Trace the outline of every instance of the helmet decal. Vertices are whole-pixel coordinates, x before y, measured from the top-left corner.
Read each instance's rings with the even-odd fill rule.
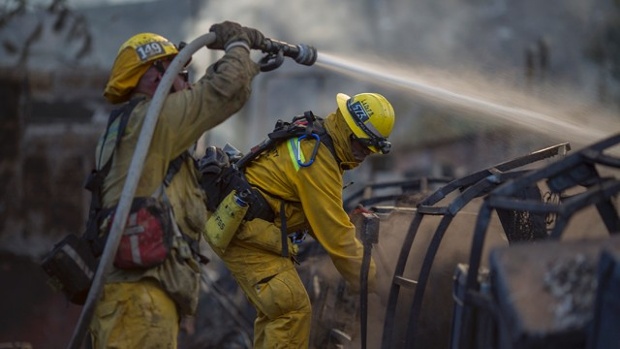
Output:
[[[160,55],[165,53],[165,50],[161,42],[150,42],[152,43],[147,43],[136,47],[135,50],[139,58],[143,62],[148,61],[151,57]]]
[[[372,124],[368,125],[367,126],[367,122],[373,114],[372,110],[364,100],[351,103],[353,99],[349,99],[347,102],[347,108],[351,115],[353,120],[363,131],[368,136],[373,139],[380,140],[386,139],[378,134],[380,133],[374,128]]]
[[[351,99],[350,99],[348,104],[347,105],[349,112],[355,117],[362,123],[364,123],[369,120],[369,119],[372,114],[372,110],[370,110],[367,105],[366,108],[363,106],[361,101],[353,102],[355,103],[350,103]],[[370,112],[370,115],[367,113]]]

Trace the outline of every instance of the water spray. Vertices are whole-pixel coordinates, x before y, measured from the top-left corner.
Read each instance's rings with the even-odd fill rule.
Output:
[[[514,98],[506,103],[494,102],[489,98],[476,97],[480,90],[475,93],[460,92],[455,88],[442,88],[437,82],[428,82],[418,76],[416,77],[406,72],[392,72],[392,68],[386,69],[386,65],[375,65],[321,52],[317,59],[317,64],[325,68],[356,77],[366,79],[393,87],[404,89],[424,99],[430,100],[432,103],[457,107],[459,111],[474,111],[476,118],[485,118],[493,122],[502,121],[513,126],[524,127],[535,131],[580,143],[585,145],[606,137],[620,130],[616,121],[611,117],[604,119],[601,110],[597,110],[595,115],[589,114],[587,119],[583,118],[577,122],[574,118],[570,120],[566,118],[567,110],[561,110],[562,104],[547,101],[548,109],[544,112],[535,111],[531,108],[536,100],[532,99],[523,102],[516,106]],[[499,95],[500,90],[496,90],[494,97]],[[592,120],[596,115],[597,121]]]

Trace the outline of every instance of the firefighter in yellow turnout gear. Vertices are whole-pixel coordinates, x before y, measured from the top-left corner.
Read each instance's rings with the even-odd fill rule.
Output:
[[[145,268],[127,269],[115,266],[109,275],[95,309],[89,329],[93,340],[93,348],[176,348],[180,317],[194,314],[198,302],[199,280],[198,252],[190,246],[198,242],[205,223],[205,198],[197,183],[198,173],[190,156],[184,159],[169,183],[162,185],[171,161],[187,151],[205,131],[221,123],[241,108],[249,97],[252,79],[259,73],[259,66],[249,58],[250,48],[257,48],[263,38],[258,31],[230,22],[213,25],[211,31],[216,31],[216,41],[208,47],[227,51],[222,58],[208,68],[204,76],[191,86],[183,75],[176,78],[162,108],[144,164],[143,171],[136,190],[135,197],[149,197],[161,190],[158,200],[166,199],[173,211],[174,225],[178,228],[172,249],[161,264]],[[101,186],[101,204],[103,208],[114,207],[118,202],[151,99],[165,71],[178,52],[177,48],[162,36],[151,33],[142,33],[132,37],[121,46],[103,95],[113,104],[135,101],[123,133],[114,136],[120,138],[118,145],[103,136],[97,150],[97,171],[111,158],[109,170]],[[114,130],[108,130],[106,136],[113,136]],[[100,234],[105,235],[106,231],[100,228]]]
[[[288,234],[304,228],[325,249],[337,269],[354,290],[359,286],[363,249],[362,244],[356,239],[355,229],[343,207],[343,171],[355,168],[371,153],[388,153],[391,145],[387,139],[392,130],[395,116],[391,104],[381,95],[374,93],[361,93],[352,98],[344,94],[337,94],[337,110],[325,118],[324,127],[333,141],[334,153],[321,141],[315,157],[311,159],[316,140],[291,138],[261,155],[247,166],[245,172],[248,182],[261,192],[275,214],[274,223],[257,218],[243,223],[230,243],[220,255],[257,311],[254,327],[254,348],[308,348],[311,322],[311,306],[309,298],[291,259],[282,251],[281,208],[282,201]],[[375,274],[375,265],[372,261],[369,274],[371,289]],[[294,255],[296,246],[288,241],[289,255]]]

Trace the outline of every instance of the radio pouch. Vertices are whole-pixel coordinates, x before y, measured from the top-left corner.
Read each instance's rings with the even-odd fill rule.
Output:
[[[74,234],[70,234],[54,246],[54,247],[44,258],[41,265],[43,270],[50,276],[49,283],[56,289],[61,290],[71,302],[76,304],[83,305],[88,294],[98,263],[91,250],[87,242]]]

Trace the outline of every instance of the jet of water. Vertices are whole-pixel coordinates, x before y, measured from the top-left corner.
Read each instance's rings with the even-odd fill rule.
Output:
[[[506,87],[490,89],[486,96],[480,94],[484,90],[472,86],[466,81],[459,81],[459,77],[430,76],[381,64],[370,63],[321,52],[319,52],[316,64],[324,68],[400,89],[436,104],[447,106],[493,123],[499,122],[517,127],[524,128],[579,145],[587,145],[620,131],[619,115],[610,116],[608,111],[600,110],[585,114],[583,110],[576,110],[580,115],[575,116],[575,110],[569,110],[575,106],[563,106],[551,101],[545,103],[530,96],[526,96],[516,91],[511,91]],[[504,97],[504,102],[497,102],[498,97]],[[464,76],[460,80],[469,78]],[[532,110],[536,106],[539,110]]]

